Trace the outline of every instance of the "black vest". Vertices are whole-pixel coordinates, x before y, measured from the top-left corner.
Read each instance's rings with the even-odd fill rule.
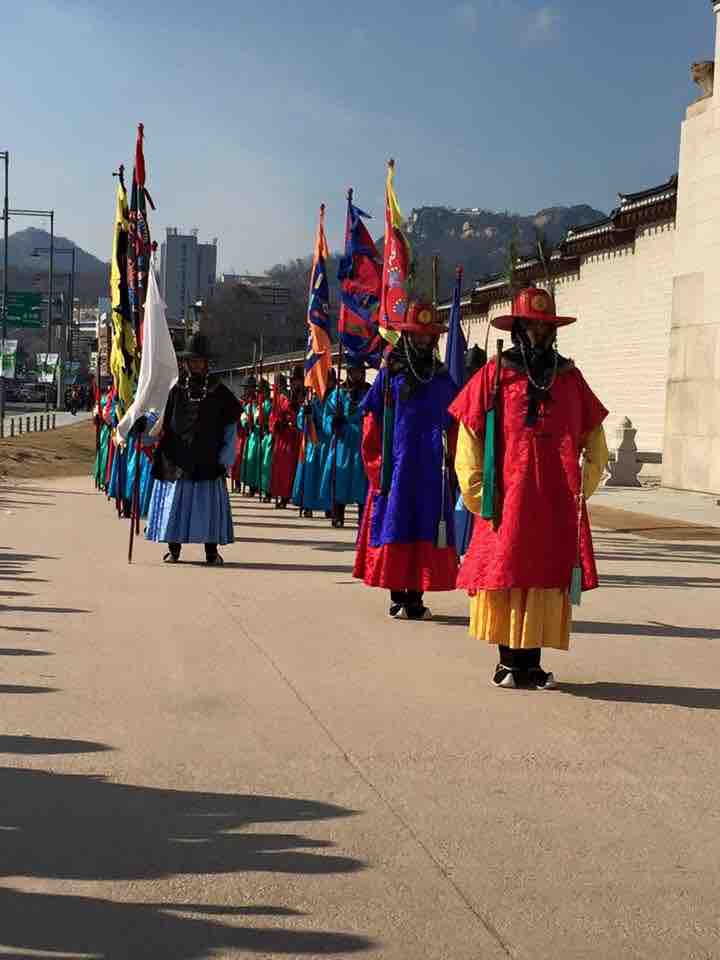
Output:
[[[207,396],[198,402],[191,401],[188,397],[186,391],[175,386],[170,392],[164,418],[163,435],[154,457],[153,472],[155,479],[172,482],[181,479],[196,481],[214,480],[225,474],[225,467],[219,463],[219,454],[224,442],[225,428],[239,419],[241,412],[241,405],[233,393],[221,383],[208,390]]]

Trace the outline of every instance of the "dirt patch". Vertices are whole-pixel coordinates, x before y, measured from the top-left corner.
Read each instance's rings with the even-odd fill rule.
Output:
[[[95,455],[96,434],[94,424],[89,420],[41,433],[32,433],[0,440],[0,477],[10,479],[30,479],[88,475],[92,472]]]
[[[589,508],[592,525],[617,533],[628,533],[648,539],[664,541],[689,541],[693,540],[720,541],[720,527],[709,526],[651,516],[615,508],[590,504]]]

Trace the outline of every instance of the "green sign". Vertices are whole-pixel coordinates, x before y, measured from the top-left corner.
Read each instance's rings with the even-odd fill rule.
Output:
[[[42,294],[35,292],[25,291],[27,292],[9,292],[7,306],[7,323],[11,326],[34,327],[42,327],[43,323],[42,316]],[[2,297],[0,293],[0,307],[2,304]]]

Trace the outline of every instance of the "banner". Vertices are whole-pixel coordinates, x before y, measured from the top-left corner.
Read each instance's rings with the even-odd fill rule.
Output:
[[[16,360],[18,341],[7,339],[0,342],[1,349],[0,352],[0,375],[5,379],[15,379],[15,374]]]
[[[52,384],[55,380],[56,373],[59,357],[56,353],[51,354],[43,353],[36,354],[37,367],[39,371],[38,378],[38,382]]]

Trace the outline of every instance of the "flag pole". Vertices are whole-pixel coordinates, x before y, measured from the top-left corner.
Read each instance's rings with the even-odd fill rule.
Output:
[[[382,438],[381,483],[381,491],[385,496],[389,493],[392,480],[393,462],[394,428],[394,413],[389,356],[389,349],[385,359],[384,404]],[[388,175],[394,174],[395,161],[392,157],[388,162]],[[388,189],[386,186],[386,219],[389,200]],[[389,240],[386,226],[386,247]],[[384,250],[384,257],[387,257],[387,250]],[[381,315],[380,319],[381,323],[384,319]]]
[[[337,427],[334,430],[334,444],[332,468],[331,480],[332,500],[332,508],[333,522],[339,519],[338,515],[337,488],[337,472],[338,448],[341,428]],[[343,359],[343,344],[339,337],[338,344],[338,353],[337,380],[335,394],[335,417],[344,416],[342,396],[340,386],[341,375]]]

